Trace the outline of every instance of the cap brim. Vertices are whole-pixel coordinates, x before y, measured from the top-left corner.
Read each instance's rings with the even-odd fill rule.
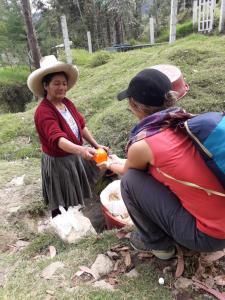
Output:
[[[129,96],[127,90],[125,90],[121,92],[117,95],[117,99],[120,101],[124,99],[129,98]]]

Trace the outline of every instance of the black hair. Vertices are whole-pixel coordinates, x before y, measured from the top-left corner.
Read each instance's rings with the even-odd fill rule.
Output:
[[[44,76],[42,80],[43,87],[45,83],[45,85],[49,85],[49,84],[52,80],[53,77],[57,75],[61,75],[65,76],[65,77],[68,83],[68,77],[66,73],[62,71],[60,72],[50,73]],[[47,95],[47,91],[45,89],[44,91],[44,97],[48,96]]]

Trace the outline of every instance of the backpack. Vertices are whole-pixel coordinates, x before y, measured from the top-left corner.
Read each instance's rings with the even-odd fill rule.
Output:
[[[180,124],[180,127],[183,127],[191,138],[201,154],[207,165],[212,171],[225,189],[225,113],[217,112],[206,112],[198,115]]]

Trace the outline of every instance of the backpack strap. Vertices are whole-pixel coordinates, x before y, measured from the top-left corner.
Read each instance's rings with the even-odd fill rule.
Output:
[[[181,180],[179,180],[162,171],[162,170],[159,169],[161,168],[156,168],[157,171],[165,177],[182,184],[187,186],[202,190],[206,192],[209,196],[213,195],[211,194],[223,197],[225,197],[225,194],[220,192],[209,189],[204,188],[194,183],[189,182]]]
[[[184,124],[184,128],[185,128],[188,134],[199,146],[206,155],[211,158],[213,157],[212,153],[203,145],[197,137],[193,134],[189,128],[188,121],[186,121],[182,124]]]

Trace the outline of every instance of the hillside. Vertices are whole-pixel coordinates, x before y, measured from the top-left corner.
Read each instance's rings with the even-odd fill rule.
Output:
[[[37,233],[37,223],[47,218],[46,209],[42,204],[41,199],[40,164],[40,147],[34,130],[33,115],[37,103],[33,102],[28,105],[26,112],[21,113],[0,115],[0,198],[2,204],[0,210],[0,299],[14,300],[45,299],[122,299],[167,299],[203,299],[214,299],[213,297],[205,295],[203,291],[199,291],[194,288],[174,294],[174,278],[173,273],[163,274],[164,267],[168,267],[167,263],[160,263],[156,260],[147,258],[139,259],[131,253],[133,257],[139,274],[137,278],[129,278],[120,273],[116,279],[118,283],[114,292],[100,290],[84,282],[73,283],[72,279],[81,265],[90,266],[99,253],[104,253],[117,244],[128,245],[127,241],[122,243],[116,236],[114,231],[105,232],[96,237],[92,237],[82,240],[78,245],[68,245],[60,241],[57,237],[50,233]],[[132,77],[143,68],[162,63],[167,63],[179,66],[191,91],[177,104],[191,112],[196,113],[207,111],[224,111],[225,91],[224,79],[225,61],[225,36],[214,36],[192,35],[187,38],[181,39],[172,45],[162,45],[129,52],[109,54],[106,63],[95,67],[91,65],[92,56],[88,55],[84,58],[79,57],[75,49],[73,54],[80,71],[80,77],[76,87],[71,90],[68,95],[75,103],[80,111],[84,114],[89,128],[100,143],[110,146],[112,152],[124,157],[124,149],[129,132],[136,121],[127,109],[127,102],[118,103],[115,96],[120,90],[125,88]],[[39,276],[44,267],[48,266],[52,261],[62,261],[65,265],[58,275],[49,280],[45,280]],[[192,276],[195,262],[187,257],[184,277]],[[53,244],[57,251],[57,255],[50,259],[48,247]],[[19,185],[14,185],[11,179],[25,175],[23,183]],[[166,281],[164,286],[158,285],[158,279],[161,275],[165,277]],[[220,274],[224,268],[225,261],[221,259],[222,263]],[[24,242],[23,246],[19,246],[19,241]]]

